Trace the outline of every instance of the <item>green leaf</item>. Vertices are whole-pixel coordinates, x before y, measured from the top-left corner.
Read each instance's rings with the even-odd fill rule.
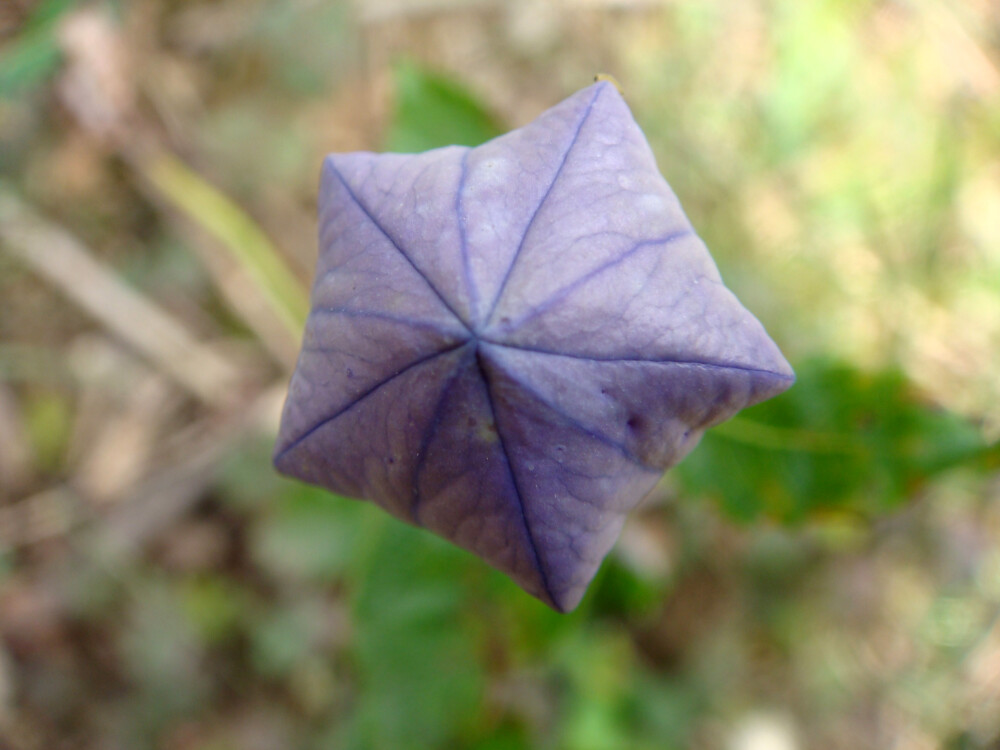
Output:
[[[23,27],[19,36],[0,53],[0,99],[17,97],[30,91],[43,83],[57,68],[61,61],[61,54],[56,34],[57,21],[65,11],[74,5],[74,0],[50,0],[40,3]]]
[[[764,514],[786,521],[800,520],[811,514],[843,511],[869,516],[892,509],[909,498],[933,475],[961,464],[975,462],[996,454],[973,425],[954,414],[920,404],[902,373],[891,371],[867,374],[845,365],[815,360],[798,368],[798,383],[782,396],[747,410],[738,417],[710,430],[697,450],[675,471],[685,492],[714,497],[731,516],[744,521]]]
[[[73,415],[72,404],[67,394],[57,390],[41,389],[29,395],[25,401],[25,419],[28,435],[32,445],[37,465],[47,471],[58,472],[64,460],[73,424]]]
[[[257,673],[269,677],[288,675],[296,667],[316,657],[315,645],[318,629],[323,621],[321,615],[308,607],[313,602],[295,603],[282,602],[281,606],[264,613],[254,621],[250,641],[252,662]]]
[[[484,685],[469,625],[465,619],[467,597],[462,584],[463,570],[479,563],[462,551],[422,531],[382,517],[377,530],[368,537],[372,543],[354,599],[357,665],[361,682],[358,728],[364,747],[398,750],[442,747],[459,736],[464,728],[477,726],[477,710]]]
[[[419,152],[452,144],[475,146],[501,134],[503,130],[477,99],[452,79],[426,71],[410,63],[404,62],[395,66],[396,106],[386,143],[387,150],[399,152]]]
[[[208,644],[220,643],[230,638],[235,634],[247,608],[247,599],[245,591],[234,582],[221,576],[207,576],[183,581],[178,590],[182,610],[188,621],[201,640]]]
[[[286,490],[261,521],[253,539],[255,559],[266,568],[279,575],[316,581],[336,580],[345,575],[358,554],[360,523],[365,516],[376,512],[375,508],[367,507],[356,501],[335,497],[324,491],[303,485],[287,483]]]

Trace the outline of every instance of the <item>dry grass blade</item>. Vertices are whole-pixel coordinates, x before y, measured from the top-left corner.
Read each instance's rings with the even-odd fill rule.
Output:
[[[145,164],[145,176],[169,199],[224,245],[248,271],[275,312],[287,327],[293,339],[298,339],[308,313],[307,292],[289,270],[270,241],[259,228],[238,206],[172,155],[165,152]]]
[[[0,241],[13,253],[46,278],[111,331],[151,360],[156,366],[199,399],[214,407],[225,405],[234,398],[239,380],[238,371],[229,361],[191,335],[181,324],[166,312],[124,284],[113,272],[96,261],[85,246],[62,228],[38,216],[10,192],[0,188]]]
[[[258,226],[240,207],[169,152],[161,150],[148,155],[127,158],[145,181],[157,202],[178,212],[195,228],[200,230],[191,242],[218,287],[276,361],[287,367],[294,366],[298,344],[308,311],[308,290],[292,273],[271,241]]]
[[[307,290],[291,272],[272,242],[244,210],[160,144],[155,131],[136,109],[137,84],[131,59],[142,53],[130,48],[120,24],[101,9],[84,9],[70,14],[61,27],[60,41],[67,60],[58,87],[61,100],[83,130],[115,150],[137,173],[151,198],[160,208],[176,211],[192,227],[198,229],[191,243],[224,296],[277,362],[291,368],[307,312]]]

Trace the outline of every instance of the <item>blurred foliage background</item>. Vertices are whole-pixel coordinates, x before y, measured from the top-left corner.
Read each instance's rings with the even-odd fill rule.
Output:
[[[1000,47],[1000,6],[991,0],[698,0],[357,0],[2,0],[0,14],[0,742],[1,750],[267,750],[347,748],[605,749],[994,748],[1000,746]],[[270,448],[300,332],[316,249],[314,208],[320,160],[326,152],[476,143],[526,122],[599,74],[613,73],[728,284],[773,334],[800,375],[793,390],[713,430],[634,515],[578,612],[557,616],[466,554],[362,504],[280,479],[270,467]]]

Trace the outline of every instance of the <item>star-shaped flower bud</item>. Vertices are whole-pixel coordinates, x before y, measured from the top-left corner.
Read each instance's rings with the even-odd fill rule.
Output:
[[[715,265],[659,171],[647,142],[614,85],[603,81],[580,91],[527,125],[476,148],[447,147],[420,154],[335,153],[324,163],[320,199],[320,255],[302,352],[290,386],[274,458],[279,471],[344,495],[370,500],[404,520],[424,527],[473,552],[559,612],[573,610],[620,531],[625,516],[695,444],[705,429],[789,387],[793,372],[759,323],[723,285]]]

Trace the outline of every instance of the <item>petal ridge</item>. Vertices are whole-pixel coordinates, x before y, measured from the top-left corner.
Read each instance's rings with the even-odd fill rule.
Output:
[[[328,168],[344,188],[348,195],[372,224],[383,234],[426,284],[428,288],[443,305],[465,329],[471,332],[468,324],[430,279],[426,272],[418,266],[412,258],[403,248],[401,244],[379,221],[351,187],[336,166],[332,158],[327,158],[326,162]]]
[[[456,350],[467,344],[463,342],[431,353],[416,360],[379,381],[356,397],[350,402],[332,414],[325,416],[301,435],[291,440],[285,445],[278,444],[273,460],[275,464],[280,466],[282,459],[316,432],[345,413],[376,392],[385,385],[408,372],[439,357]]]
[[[597,86],[594,94],[576,126],[574,133],[557,169],[552,180],[535,209],[527,225],[521,238],[520,243],[503,278],[489,310],[484,318],[488,324],[496,310],[519,258],[536,219],[549,196],[556,185],[589,116],[593,110],[594,105],[605,87]]]
[[[480,374],[486,387],[487,400],[495,423],[500,446],[500,450],[511,478],[518,504],[521,517],[544,591],[550,603],[560,611],[565,611],[558,603],[551,589],[547,572],[543,565],[536,541],[528,520],[524,505],[524,494],[519,483],[504,436],[504,432],[494,398],[492,382],[482,361],[481,354],[477,351],[476,362]]]

